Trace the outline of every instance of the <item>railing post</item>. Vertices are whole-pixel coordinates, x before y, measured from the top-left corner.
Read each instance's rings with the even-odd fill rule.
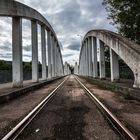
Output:
[[[23,85],[23,72],[22,57],[22,19],[19,17],[13,17],[12,20],[12,57],[13,61],[12,62],[13,78],[13,87],[22,87]]]
[[[111,81],[114,82],[118,82],[119,80],[119,65],[118,56],[110,47],[110,64],[111,68],[110,66],[111,70]]]
[[[31,22],[32,32],[31,30],[32,34],[32,81],[34,82],[38,82],[39,78],[39,75],[38,72],[39,74],[38,69],[38,37],[37,32],[38,34],[37,27],[37,21],[32,20]]]
[[[93,64],[93,78],[97,78],[98,77],[98,73],[97,60],[97,39],[95,37],[91,37],[91,47],[93,51],[92,50]]]
[[[104,50],[105,50],[104,47],[105,49],[104,44],[100,39],[99,41],[99,60],[100,58],[99,62],[100,74],[100,79],[105,79],[105,57]]]
[[[47,77],[46,68],[46,44],[45,31],[45,27],[43,26],[41,26],[41,41],[42,55],[42,78],[44,81]]]
[[[52,76],[52,71],[51,58],[51,46],[52,48],[51,39],[51,32],[49,30],[47,33],[47,40],[48,46],[47,44],[48,50],[48,78],[51,78]]]

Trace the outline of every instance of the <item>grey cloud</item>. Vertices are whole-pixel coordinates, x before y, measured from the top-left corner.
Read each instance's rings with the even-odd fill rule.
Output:
[[[8,53],[4,54],[0,53],[0,57],[3,58],[9,58],[7,59],[12,58],[12,53]]]
[[[73,54],[65,54],[61,56],[65,57],[63,58],[73,56]]]
[[[8,41],[4,42],[3,41],[3,46],[0,46],[0,49],[7,51],[11,51],[12,49],[12,44]]]
[[[23,54],[23,57],[27,57],[31,58],[31,55],[29,54]]]
[[[69,55],[73,56],[72,55],[75,50],[79,52],[80,46],[80,42],[79,38],[76,37],[76,34],[81,34],[83,37],[87,31],[93,29],[105,28],[106,29],[114,30],[114,26],[109,25],[109,21],[107,19],[107,14],[104,7],[102,5],[102,1],[104,0],[84,0],[86,1],[80,0],[59,0],[61,1],[55,0],[32,0],[34,1],[30,1],[30,6],[41,12],[50,23],[54,29],[58,38],[62,43],[61,48],[61,50],[65,52],[65,48],[71,49],[70,50],[70,54],[65,54],[62,56],[68,59]],[[30,27],[30,22],[23,21],[23,24],[27,32]],[[29,47],[27,46],[22,48],[26,51],[30,51]],[[30,36],[24,35],[26,36],[23,36],[24,39],[26,39]],[[73,63],[73,60],[70,61]],[[62,50],[62,46],[63,44],[63,48]],[[22,0],[18,0],[21,1],[22,3]]]
[[[26,51],[31,51],[31,45],[26,45],[28,46],[23,46],[23,49]]]
[[[80,50],[80,46],[79,42],[75,41],[74,41],[68,46],[67,47],[68,49],[73,50],[79,51]]]

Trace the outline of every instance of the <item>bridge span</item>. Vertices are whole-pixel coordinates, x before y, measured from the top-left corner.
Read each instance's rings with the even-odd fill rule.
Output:
[[[99,77],[100,79],[104,79],[106,78],[105,71],[105,46],[108,46],[110,50],[110,58],[111,76],[111,80],[112,82],[119,81],[119,60],[120,58],[129,66],[132,71],[134,75],[134,82],[133,87],[140,88],[140,46],[137,44],[133,42],[128,39],[121,36],[120,35],[110,31],[104,30],[90,30],[85,36],[82,42],[82,43],[79,61],[79,74],[82,75],[91,77],[96,78],[98,77],[97,57],[97,41],[99,41]]]
[[[140,59],[140,46],[130,40],[110,31],[104,30],[90,30],[84,37],[81,46],[79,61],[75,63],[74,72],[73,75],[68,62],[63,62],[60,43],[54,30],[47,20],[37,11],[30,7],[13,0],[0,0],[0,16],[12,18],[12,83],[4,84],[0,84],[0,139],[5,140],[16,139],[23,140],[25,139],[30,140],[34,139],[38,140],[42,139],[79,140],[90,140],[94,139],[105,140],[119,140],[123,139],[128,140],[135,140],[140,139]],[[28,19],[31,23],[32,69],[32,79],[29,81],[23,81],[22,34],[22,19]],[[126,63],[133,73],[134,77],[133,87],[126,86],[125,88],[123,84],[119,83],[120,79],[119,60],[121,59]],[[42,68],[42,78],[39,80],[38,55],[38,24],[41,28],[41,46]],[[107,81],[105,66],[105,47],[109,47],[110,56],[111,82]],[[108,84],[112,86],[111,90],[107,88]]]

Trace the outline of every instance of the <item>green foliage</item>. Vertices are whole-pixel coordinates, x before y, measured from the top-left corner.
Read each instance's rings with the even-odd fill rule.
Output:
[[[12,62],[1,60],[0,61],[0,70],[10,70],[11,72],[12,68]]]
[[[109,13],[108,18],[113,20],[112,24],[117,26],[119,33],[126,37],[131,39],[132,40],[133,40],[139,44],[140,44],[140,0],[103,0],[103,5],[105,5],[107,10]]]
[[[13,62],[9,61],[0,60],[0,70],[5,70],[12,71],[12,63]],[[32,62],[23,62],[23,71],[26,72],[31,72],[32,70]],[[42,70],[42,65],[39,61],[38,66],[39,68],[39,72],[43,71]]]
[[[32,71],[32,67],[31,62],[23,62],[23,70],[26,71],[31,72]]]

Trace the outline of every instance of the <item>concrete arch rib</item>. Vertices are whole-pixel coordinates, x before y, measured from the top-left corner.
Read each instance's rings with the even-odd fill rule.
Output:
[[[0,0],[0,16],[5,16],[14,17],[18,17],[16,16],[21,17],[27,19],[33,20],[37,20],[40,25],[44,25],[47,30],[52,32],[52,33],[55,37],[58,42],[55,32],[52,27],[49,23],[39,12],[32,8],[26,5],[16,1],[12,0]]]
[[[109,46],[123,61],[128,65],[133,72],[134,74],[134,83],[133,87],[140,88],[140,46],[137,44],[133,42],[126,38],[125,38],[118,34],[107,30],[90,30],[85,36],[83,41],[87,38],[91,36],[93,36],[99,39],[105,43],[105,45]]]

